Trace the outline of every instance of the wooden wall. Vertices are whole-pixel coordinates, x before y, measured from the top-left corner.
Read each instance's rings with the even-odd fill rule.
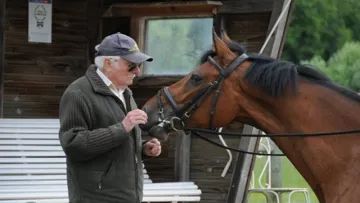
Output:
[[[252,13],[246,14],[224,14],[226,20],[225,22],[225,26],[227,29],[230,38],[235,40],[239,42],[243,42],[247,47],[249,52],[259,52],[266,38],[266,34],[271,14],[270,12],[266,13],[256,13],[250,14]]]
[[[57,117],[59,99],[67,85],[77,78],[84,74],[86,67],[87,45],[87,35],[86,3],[80,0],[64,0],[53,2],[53,42],[50,44],[30,44],[28,41],[28,1],[7,1],[6,12],[5,47],[4,90],[4,117]]]
[[[86,0],[62,0],[53,2],[53,44],[30,44],[27,40],[28,1],[8,1],[6,11],[6,29],[4,90],[5,94],[4,109],[4,117],[10,117],[33,118],[37,117],[46,118],[58,118],[58,104],[61,96],[68,84],[85,73],[87,67],[88,47],[89,43],[88,34]],[[228,155],[225,150],[210,144],[197,138],[191,138],[191,156],[190,177],[202,190],[202,202],[213,203],[219,203],[226,202],[227,195],[233,168],[233,163],[226,176],[222,179],[221,174],[228,160]],[[236,41],[245,42],[250,52],[259,51],[265,39],[271,14],[272,0],[243,0],[239,1],[224,1],[224,9],[220,10],[225,19],[225,26],[230,37]],[[175,138],[171,138],[163,143],[163,152],[160,157],[146,160],[145,163],[151,177],[155,181],[174,181],[174,158]],[[164,85],[170,84],[165,80],[160,81],[143,80],[132,87],[137,102],[140,107]],[[116,19],[104,21],[106,28],[101,31],[107,34],[118,31],[129,32],[129,27],[111,25],[117,23]],[[237,148],[240,142],[239,138],[223,136],[229,147]],[[121,24],[129,22],[129,19],[122,19]],[[213,141],[220,142],[217,137],[213,137]],[[237,153],[233,153],[234,161]]]

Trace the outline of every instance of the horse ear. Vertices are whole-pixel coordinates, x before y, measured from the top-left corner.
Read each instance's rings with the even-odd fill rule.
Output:
[[[222,29],[222,38],[225,43],[232,42],[232,41],[229,37],[224,29]]]
[[[212,30],[213,33],[213,37],[212,40],[213,38],[212,51],[215,52],[217,51],[215,45],[216,42],[215,39],[216,32],[214,26]]]
[[[220,39],[214,30],[213,31],[213,36],[215,51],[216,51],[218,56],[223,59],[230,60],[231,60],[237,56],[228,48],[228,47],[225,43],[225,42]],[[226,63],[228,63],[228,61],[223,61]]]

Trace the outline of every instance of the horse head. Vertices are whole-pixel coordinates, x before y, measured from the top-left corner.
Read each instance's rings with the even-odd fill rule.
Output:
[[[201,59],[201,64],[192,71],[177,82],[160,90],[157,95],[148,100],[142,108],[148,113],[148,124],[141,126],[145,131],[156,125],[162,123],[161,127],[167,126],[166,130],[169,131],[180,128],[179,125],[185,125],[189,127],[212,128],[225,126],[232,122],[235,118],[241,119],[249,123],[255,124],[251,118],[247,109],[238,104],[240,100],[246,103],[250,102],[248,96],[245,92],[251,90],[239,78],[243,77],[251,62],[246,54],[246,50],[244,46],[231,40],[224,31],[221,40],[214,31],[213,34],[213,49],[206,52]]]

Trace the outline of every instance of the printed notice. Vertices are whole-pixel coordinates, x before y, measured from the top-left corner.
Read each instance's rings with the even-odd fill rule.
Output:
[[[46,43],[51,43],[52,39],[52,0],[29,0],[29,8],[28,15],[29,13],[28,21],[29,23],[28,28],[28,32],[29,42]]]

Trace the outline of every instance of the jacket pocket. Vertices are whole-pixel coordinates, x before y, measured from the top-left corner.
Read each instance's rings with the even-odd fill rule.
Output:
[[[109,175],[113,169],[115,165],[115,161],[113,160],[102,174],[100,180],[98,187],[98,189],[102,189],[104,182],[108,179]]]

